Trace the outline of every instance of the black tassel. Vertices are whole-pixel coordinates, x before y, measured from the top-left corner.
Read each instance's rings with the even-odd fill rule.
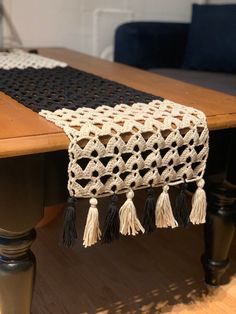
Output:
[[[190,210],[187,205],[187,198],[186,194],[187,184],[185,181],[181,186],[180,191],[181,192],[177,195],[175,203],[174,214],[175,218],[180,226],[186,227],[188,225],[189,221]]]
[[[105,218],[105,220],[102,231],[102,238],[101,240],[103,244],[106,243],[110,243],[115,240],[119,238],[120,221],[119,218],[119,209],[117,205],[118,197],[117,195],[113,195],[111,201],[110,205],[109,205],[107,214]]]
[[[156,230],[155,221],[155,204],[154,193],[153,188],[149,187],[147,191],[147,198],[145,204],[143,221],[142,224],[144,228],[146,233],[150,233]]]
[[[64,223],[62,239],[63,245],[68,248],[72,247],[73,246],[76,239],[77,239],[76,222],[76,199],[72,197],[69,197],[67,201],[67,205],[64,211]]]

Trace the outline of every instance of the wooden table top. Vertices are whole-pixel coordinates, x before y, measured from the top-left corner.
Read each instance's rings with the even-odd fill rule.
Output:
[[[182,104],[191,106],[203,111],[206,114],[209,128],[211,130],[230,128],[236,127],[236,97],[197,86],[178,81],[145,71],[120,64],[106,61],[83,54],[62,48],[40,48],[38,54],[68,63],[71,66],[107,78],[148,93],[163,97]],[[68,140],[62,129],[57,127],[52,123],[47,121],[36,113],[25,107],[4,94],[0,92],[0,157],[11,157],[15,156],[60,150],[68,148]]]

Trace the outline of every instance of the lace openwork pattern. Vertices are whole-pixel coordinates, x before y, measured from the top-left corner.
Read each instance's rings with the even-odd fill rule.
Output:
[[[63,128],[70,139],[69,152],[70,161],[68,170],[69,176],[68,186],[71,196],[80,197],[88,197],[106,195],[125,192],[131,189],[137,189],[152,186],[158,186],[168,184],[178,184],[184,181],[195,181],[202,177],[205,167],[208,150],[208,131],[204,114],[195,109],[177,104],[167,100],[161,101],[156,100],[148,104],[138,103],[129,106],[124,104],[118,105],[113,108],[106,106],[101,106],[96,109],[80,108],[74,111],[66,109],[57,110],[53,112],[43,110],[40,114],[50,121]]]
[[[161,97],[157,97],[131,88],[126,86],[71,67],[61,67],[57,66],[53,68],[42,68],[38,69],[30,67],[23,69],[16,68],[8,70],[0,69],[0,90],[15,99],[22,104],[34,111],[39,112],[43,109],[47,109],[51,111],[64,108],[75,110],[80,107],[96,108],[103,105],[114,106],[121,103],[132,104],[135,102],[149,102],[157,98],[162,99]]]
[[[63,129],[69,139],[68,191],[70,195],[65,212],[63,236],[63,243],[68,247],[72,246],[77,237],[76,224],[76,200],[81,197],[89,198],[90,205],[84,230],[83,243],[85,247],[91,246],[101,239],[103,243],[108,243],[118,238],[120,233],[124,235],[135,235],[141,232],[152,232],[156,228],[176,227],[180,224],[185,225],[189,223],[197,224],[205,222],[207,204],[203,178],[208,152],[208,131],[206,118],[203,112],[162,98],[138,91],[127,86],[70,67],[63,63],[36,55],[17,51],[10,53],[0,53],[0,90]],[[134,190],[147,188],[147,197],[144,207],[143,223],[139,221],[133,200]],[[97,198],[112,194],[111,202],[101,232]],[[187,183],[196,181],[197,188],[192,198],[191,212],[188,210],[185,192]],[[170,186],[181,184],[180,192],[175,201],[175,207],[173,211],[168,191]],[[117,206],[118,194],[126,192],[126,200],[119,210]],[[153,187],[162,186],[162,191],[155,202],[154,198]]]
[[[35,54],[25,52],[19,49],[15,49],[10,52],[0,52],[0,68],[3,69],[8,70],[16,68],[18,69],[35,68],[33,69],[46,68],[63,67],[67,66],[67,64],[63,62],[58,61]]]

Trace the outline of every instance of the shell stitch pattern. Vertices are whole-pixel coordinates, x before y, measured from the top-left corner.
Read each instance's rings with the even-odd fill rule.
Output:
[[[102,106],[95,109],[87,108],[80,108],[75,111],[66,109],[57,110],[53,112],[42,110],[39,114],[63,129],[70,139],[69,152],[70,161],[68,169],[69,178],[68,187],[71,196],[82,197],[102,196],[126,192],[131,188],[135,190],[149,186],[160,186],[166,184],[174,185],[184,181],[198,181],[203,175],[208,154],[208,132],[205,115],[201,111],[166,100],[162,101],[156,100],[148,104],[138,103],[129,106],[122,104],[114,107]]]

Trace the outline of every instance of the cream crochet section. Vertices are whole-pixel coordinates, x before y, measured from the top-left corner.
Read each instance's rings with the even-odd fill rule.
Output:
[[[19,49],[15,49],[10,52],[0,52],[0,68],[3,69],[8,70],[16,68],[21,69],[25,69],[31,67],[37,69],[46,68],[63,67],[67,66],[67,64],[62,62],[58,61],[35,54],[26,52],[23,52],[25,51]]]
[[[141,103],[136,103],[131,106],[121,104],[114,107],[102,106],[95,109],[87,108],[80,108],[74,111],[66,109],[61,109],[54,112],[43,110],[39,113],[48,120],[63,128],[70,140],[69,148],[68,187],[71,196],[80,197],[96,197],[122,193],[151,186],[175,185],[184,182],[198,181],[204,174],[208,152],[208,131],[205,114],[201,111],[166,100],[162,101],[156,100],[147,104]]]

